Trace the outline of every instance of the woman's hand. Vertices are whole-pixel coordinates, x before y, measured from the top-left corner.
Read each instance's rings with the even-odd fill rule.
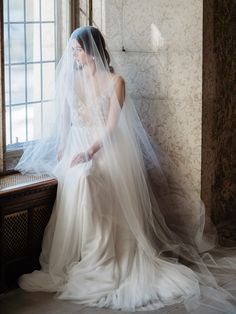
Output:
[[[76,165],[80,163],[83,163],[88,161],[91,160],[92,156],[88,152],[84,153],[86,152],[81,152],[83,153],[80,153],[76,155],[75,156],[72,160],[70,166],[70,167],[74,167]]]

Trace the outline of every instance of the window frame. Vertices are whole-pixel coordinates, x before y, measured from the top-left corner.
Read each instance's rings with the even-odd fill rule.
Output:
[[[6,136],[5,129],[6,131],[5,124],[5,89],[4,68],[4,36],[3,38],[4,30],[3,9],[3,1],[1,1],[0,4],[0,21],[1,19],[0,28],[0,173],[3,173],[5,170],[5,159],[6,143],[5,134]]]
[[[13,150],[7,151],[6,148],[6,123],[5,116],[6,112],[5,105],[5,87],[4,64],[4,20],[3,5],[3,1],[0,1],[0,176],[3,175],[15,173],[14,167],[17,162],[21,156],[23,152],[23,148],[17,148]],[[71,0],[69,3],[69,27],[71,31],[79,26],[80,6],[80,1],[76,0]],[[92,3],[92,0],[89,0],[89,3]],[[90,8],[92,11],[92,7],[90,4]],[[56,18],[58,17],[56,14]],[[90,19],[91,22],[91,16]]]
[[[81,1],[75,0],[71,0],[71,29],[72,31],[78,27],[80,26],[80,17],[81,5],[80,6]],[[93,0],[85,0],[88,1],[88,25],[93,25]],[[86,13],[87,15],[87,12]]]

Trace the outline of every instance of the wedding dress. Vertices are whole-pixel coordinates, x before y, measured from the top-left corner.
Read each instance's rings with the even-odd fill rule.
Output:
[[[119,76],[111,73],[109,67],[109,57],[99,31],[92,27],[78,28],[73,32],[67,48],[57,68],[55,106],[49,109],[51,114],[56,117],[55,123],[48,123],[41,140],[28,146],[16,169],[26,173],[52,173],[58,180],[57,196],[49,222],[45,230],[40,258],[41,269],[21,276],[19,280],[20,287],[28,291],[41,291],[56,292],[55,297],[91,306],[133,311],[158,309],[171,304],[182,303],[189,313],[236,313],[236,300],[233,295],[236,287],[236,258],[232,249],[217,248],[217,237],[214,227],[205,215],[204,205],[197,195],[190,183],[180,179],[175,166],[157,145],[152,145],[140,121],[130,98],[126,94],[122,105],[117,95]],[[71,162],[78,152],[87,152],[93,144],[99,142],[99,148],[92,157],[85,153],[83,161],[71,167]],[[79,49],[78,42],[86,53],[84,64],[75,59],[72,50]],[[61,149],[63,153],[61,159],[56,161],[56,154]]]

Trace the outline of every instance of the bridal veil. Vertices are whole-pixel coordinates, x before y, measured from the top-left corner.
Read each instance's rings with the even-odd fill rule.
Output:
[[[83,162],[88,168],[93,164],[87,151],[91,142],[98,143],[103,157],[102,166],[116,197],[116,206],[110,206],[97,213],[117,226],[128,228],[132,232],[144,256],[158,267],[159,259],[175,265],[181,263],[187,266],[193,271],[200,286],[200,295],[185,301],[186,310],[192,313],[236,313],[236,248],[223,248],[219,246],[216,229],[210,219],[206,214],[204,204],[191,183],[180,174],[178,168],[156,143],[152,142],[141,122],[134,103],[126,92],[123,100],[118,91],[120,77],[114,74],[110,62],[110,57],[102,37],[96,35],[98,31],[95,27],[83,27],[75,30],[71,35],[64,53],[56,68],[55,87],[55,97],[54,102],[44,108],[43,117],[41,124],[42,136],[39,141],[28,143],[25,148],[24,153],[16,168],[19,172],[39,174],[45,173],[55,175],[54,169],[58,166],[58,154],[65,152],[71,128],[78,128],[77,137],[73,144],[74,153],[85,153],[85,158]],[[85,52],[84,60],[80,61],[75,58],[75,54],[81,49]],[[64,177],[63,171],[58,171],[57,176],[59,183]],[[62,158],[60,164],[68,162]]]

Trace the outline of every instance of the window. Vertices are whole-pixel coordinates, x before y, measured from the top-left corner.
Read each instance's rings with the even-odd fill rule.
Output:
[[[102,6],[102,0],[82,0],[78,1],[76,0],[72,0],[71,4],[71,8],[74,13],[72,16],[72,29],[75,29],[77,26],[94,25],[93,18],[93,8],[97,8]]]
[[[92,14],[93,10],[92,6],[93,2],[92,0],[83,0],[81,1],[80,2],[80,17],[79,15],[80,21],[80,26],[88,25],[92,25],[92,21],[93,19]]]
[[[65,0],[3,0],[4,57],[4,69],[5,101],[4,105],[5,119],[5,126],[4,131],[5,135],[6,165],[7,169],[14,166],[12,163],[14,156],[19,156],[22,151],[23,143],[36,140],[40,137],[42,131],[41,127],[42,123],[35,123],[35,120],[43,122],[44,109],[53,99],[53,88],[55,69],[56,64],[59,59],[67,41],[70,31],[70,17],[68,5],[69,1]]]
[[[102,11],[102,0],[4,0],[0,2],[0,40],[1,45],[0,54],[1,54],[0,63],[0,174],[7,172],[14,168],[23,151],[22,148],[24,143],[28,141],[33,141],[39,138],[42,131],[40,123],[34,123],[36,119],[41,122],[44,117],[44,109],[53,99],[52,91],[53,89],[55,66],[60,58],[68,40],[69,35],[71,31],[79,26],[88,25],[93,25],[99,27],[101,23],[100,8]],[[94,21],[93,17],[95,17],[96,23]]]

